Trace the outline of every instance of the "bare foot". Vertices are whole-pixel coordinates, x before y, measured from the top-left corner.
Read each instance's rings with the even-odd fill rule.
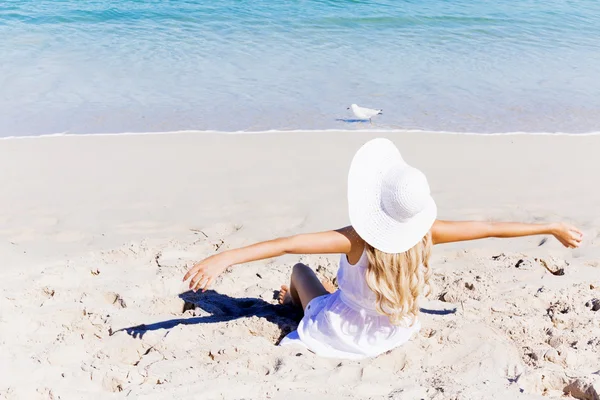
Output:
[[[330,293],[334,293],[337,289],[331,280],[323,278],[321,281],[322,284],[326,291],[327,291]]]
[[[288,286],[282,284],[279,294],[278,300],[280,305],[289,305],[293,304],[293,300],[290,294]]]

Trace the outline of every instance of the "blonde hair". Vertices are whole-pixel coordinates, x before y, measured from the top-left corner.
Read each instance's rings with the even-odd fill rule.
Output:
[[[369,264],[365,276],[367,285],[376,295],[376,308],[379,313],[387,316],[392,324],[399,325],[408,317],[414,322],[419,310],[417,299],[425,291],[427,296],[430,292],[429,281],[431,273],[429,266],[429,259],[431,251],[431,234],[427,233],[420,242],[405,252],[393,254],[380,251],[367,244],[366,247]]]

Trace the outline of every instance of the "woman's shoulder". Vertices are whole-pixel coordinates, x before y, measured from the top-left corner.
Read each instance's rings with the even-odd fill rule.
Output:
[[[352,226],[348,226],[343,229],[345,234],[351,242],[350,251],[346,253],[347,260],[351,265],[355,265],[361,259],[366,247],[366,243],[354,229]]]

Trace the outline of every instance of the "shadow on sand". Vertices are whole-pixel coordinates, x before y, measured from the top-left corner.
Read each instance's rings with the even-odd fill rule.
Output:
[[[258,298],[234,298],[217,292],[213,290],[208,290],[204,293],[188,291],[178,295],[184,302],[182,313],[197,307],[211,314],[210,316],[179,318],[148,324],[143,324],[121,329],[112,333],[123,331],[135,338],[142,338],[146,332],[163,329],[170,329],[176,326],[181,325],[207,324],[231,321],[236,319],[255,316],[266,320],[277,325],[281,331],[281,335],[277,343],[290,332],[294,330],[302,316],[301,312],[289,306],[275,305]],[[273,292],[275,296],[279,292]]]
[[[188,291],[178,295],[185,302],[181,313],[198,307],[212,315],[199,317],[177,318],[149,324],[143,324],[117,330],[112,333],[123,331],[135,338],[142,338],[146,332],[163,329],[167,330],[179,325],[207,324],[231,321],[236,319],[257,316],[277,325],[282,332],[277,343],[290,332],[294,330],[302,317],[302,313],[293,307],[272,304],[257,298],[234,298],[208,289],[205,293]],[[455,313],[457,309],[447,309],[439,310],[420,308],[421,313],[433,315],[446,315]],[[274,297],[279,293],[275,290]]]

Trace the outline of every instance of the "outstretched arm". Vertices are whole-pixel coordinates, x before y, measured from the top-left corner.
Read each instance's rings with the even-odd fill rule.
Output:
[[[224,270],[233,265],[259,260],[280,256],[286,254],[306,254],[349,253],[356,241],[354,231],[350,226],[338,230],[298,235],[271,240],[236,249],[229,250],[209,257],[195,264],[186,274],[183,279],[184,281],[190,278],[189,288],[196,291],[200,288],[204,291]]]
[[[446,221],[436,220],[432,228],[432,239],[434,244],[438,244],[494,237],[501,238],[506,238],[548,234],[555,236],[565,247],[574,248],[580,245],[583,235],[578,229],[570,225],[563,223],[536,224],[509,222],[490,222],[468,221]]]

